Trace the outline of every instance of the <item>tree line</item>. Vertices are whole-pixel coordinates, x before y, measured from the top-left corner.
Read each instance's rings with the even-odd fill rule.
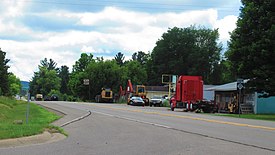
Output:
[[[9,68],[8,63],[11,60],[7,59],[6,58],[6,52],[2,51],[0,47],[0,96],[12,96],[18,94],[19,94],[21,87],[20,79],[16,77],[13,73],[9,72],[8,71]]]
[[[273,59],[275,55],[274,47],[275,43],[274,33],[275,29],[273,11],[274,2],[270,0],[262,1],[242,0],[243,5],[237,23],[237,27],[231,34],[231,38],[228,44],[228,48],[223,56],[221,53],[223,49],[219,39],[218,29],[213,30],[203,27],[192,26],[185,28],[180,28],[176,27],[168,29],[156,42],[156,46],[149,52],[138,51],[133,54],[131,60],[125,60],[125,56],[122,52],[118,52],[112,60],[106,60],[102,57],[98,57],[94,58],[93,54],[82,53],[73,66],[70,74],[68,66],[61,66],[61,68],[56,68],[56,64],[53,59],[48,60],[45,58],[39,66],[39,71],[35,72],[30,84],[31,94],[41,93],[45,95],[50,95],[54,93],[63,95],[63,99],[76,99],[89,100],[100,93],[102,87],[111,88],[117,93],[120,85],[125,85],[127,80],[130,78],[133,84],[157,85],[161,85],[161,74],[188,75],[199,75],[203,76],[205,84],[222,84],[234,81],[238,78],[251,79],[246,86],[246,88],[262,93],[267,97],[275,94],[275,73]],[[90,80],[90,88],[82,82],[85,78]],[[3,92],[2,83],[2,79],[1,80],[1,89]],[[2,63],[8,63],[1,59]]]

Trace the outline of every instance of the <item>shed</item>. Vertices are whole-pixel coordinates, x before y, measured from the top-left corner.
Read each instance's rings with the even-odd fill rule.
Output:
[[[251,93],[246,93],[242,96],[241,105],[247,106],[251,106],[252,110],[253,113],[258,114],[265,114],[269,113],[271,114],[275,114],[275,96],[270,97],[266,98],[261,98],[259,93],[255,92],[249,92]],[[215,101],[216,103],[219,107],[219,112],[228,112],[228,105],[234,102],[236,102],[234,97],[238,96],[237,89],[237,82],[232,82],[226,84],[212,87],[205,89],[207,90],[211,90],[215,92]],[[248,80],[244,80],[244,83],[247,83]]]

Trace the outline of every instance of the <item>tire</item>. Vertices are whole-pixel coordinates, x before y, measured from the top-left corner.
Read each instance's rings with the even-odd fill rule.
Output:
[[[159,107],[162,107],[162,102],[160,102],[159,105]]]

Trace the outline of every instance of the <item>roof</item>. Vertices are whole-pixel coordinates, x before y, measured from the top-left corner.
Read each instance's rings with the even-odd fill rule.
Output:
[[[168,87],[162,86],[146,86],[146,91],[168,91]]]
[[[229,83],[222,85],[211,87],[206,89],[206,90],[211,91],[211,90],[214,91],[236,91],[237,89],[237,82],[233,82]],[[248,80],[244,80],[244,83],[247,83]]]
[[[213,91],[211,90],[206,90],[208,89],[216,86],[218,85],[203,85],[203,90],[209,91]]]

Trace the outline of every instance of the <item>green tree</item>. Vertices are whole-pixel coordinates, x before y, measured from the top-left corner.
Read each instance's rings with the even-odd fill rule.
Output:
[[[150,54],[147,54],[141,51],[137,51],[139,52],[135,52],[132,56],[132,60],[136,60],[137,61],[141,63],[139,64],[145,65],[149,59],[150,58]]]
[[[235,78],[240,78],[251,79],[248,83],[247,88],[252,88],[258,92],[264,93],[264,92],[269,94],[266,96],[275,96],[275,69],[274,71],[275,65],[274,61],[275,53],[275,18],[274,11],[275,1],[270,0],[260,1],[246,0],[242,0],[243,6],[242,6],[240,15],[237,22],[237,28],[232,32],[229,44],[229,49],[225,54],[229,61],[230,61],[231,69]]]
[[[60,93],[65,94],[69,94],[68,84],[69,80],[69,67],[65,66],[61,66],[60,70],[58,75],[61,80],[61,82]]]
[[[93,55],[92,54],[88,55],[87,53],[82,53],[80,59],[74,63],[76,64],[74,65],[73,66],[73,72],[83,72],[86,68],[90,62],[95,61],[93,58]]]
[[[119,65],[116,60],[104,60],[103,57],[97,57],[96,59],[92,59],[92,55],[88,61],[87,57],[88,58],[86,54],[82,54],[80,58],[76,63],[73,70],[72,74],[70,75],[70,79],[68,84],[70,90],[74,96],[78,97],[83,100],[87,100],[92,99],[97,95],[100,94],[102,88],[111,88],[114,92],[118,92],[119,88],[120,85],[125,84],[127,80],[126,67],[122,66]],[[84,85],[83,80],[88,78],[90,82],[90,86]],[[121,54],[117,54],[120,55],[121,57]],[[83,67],[78,67],[81,66]]]
[[[126,71],[127,79],[130,79],[133,84],[147,84],[147,75],[146,68],[141,65],[140,62],[139,62],[135,60],[136,61],[130,61],[125,65],[125,69],[124,70]]]
[[[0,95],[2,95],[6,96],[10,95],[9,84],[8,74],[8,70],[9,66],[7,65],[10,60],[8,59],[6,59],[6,52],[2,51],[0,47]]]
[[[40,92],[41,88],[41,86],[37,84],[37,81],[39,77],[39,72],[34,72],[34,76],[33,76],[31,81],[30,81],[29,85],[30,89],[29,87],[30,90],[29,91],[32,96],[36,96],[34,95],[39,94],[42,92]]]
[[[91,86],[91,96],[94,97],[101,92],[101,88],[111,88],[114,92],[118,92],[119,88],[119,86],[125,83],[127,79],[125,73],[124,67],[120,67],[115,60],[107,60],[105,61],[101,61],[94,63],[90,63],[86,71],[87,75],[88,73],[87,77],[92,81]]]
[[[84,79],[88,79],[88,73],[85,72],[85,71],[90,63],[95,63],[95,61],[92,54],[82,53],[80,57],[75,63],[73,66],[73,69],[71,74],[69,78],[68,86],[70,93],[72,93],[73,96],[82,98],[83,99],[89,99],[89,86],[84,85],[83,81]]]
[[[49,70],[57,70],[56,65],[57,67],[57,64],[54,60],[50,59],[48,63],[48,61],[47,58],[43,58],[45,59],[40,61],[41,65],[38,67],[44,67]]]
[[[39,70],[39,78],[37,80],[37,85],[39,85],[41,87],[40,92],[44,95],[42,96],[48,95],[51,91],[52,90],[60,90],[60,83],[61,79],[58,76],[56,71],[54,70],[48,70],[48,69],[44,67],[40,67]]]
[[[13,73],[9,73],[8,80],[9,78],[9,86],[11,95],[15,95],[20,93],[21,85],[20,79],[16,77]]]
[[[152,65],[149,73],[149,77],[152,78],[151,83],[155,85],[161,83],[161,75],[164,74],[189,75],[199,75],[203,76],[205,83],[213,83],[216,81],[211,81],[211,77],[215,70],[215,66],[219,63],[220,58],[221,44],[216,43],[219,37],[218,30],[214,30],[203,28],[197,28],[192,26],[187,28],[179,28],[175,27],[168,30],[168,32],[163,34],[161,39],[157,41],[155,46],[152,52],[152,62],[150,62]]]
[[[43,94],[43,96],[47,96],[53,90],[57,90],[59,91],[61,86],[60,83],[61,83],[61,79],[58,76],[57,70],[56,68],[56,64],[51,58],[49,63],[47,63],[47,59],[45,57],[45,59],[41,61],[41,65],[38,65],[39,69],[39,71],[38,72],[34,72],[34,75],[31,81],[30,82],[30,93],[33,95],[39,94]],[[52,65],[49,65],[50,64]]]
[[[83,80],[87,78],[84,77],[86,77],[86,73],[84,72],[73,72],[70,76],[70,77],[68,85],[69,90],[72,94],[73,96],[78,97],[83,97],[81,98],[86,97],[88,100],[89,88],[83,84]]]
[[[118,52],[115,57],[115,60],[119,66],[122,66],[124,63],[125,56],[120,52]]]

